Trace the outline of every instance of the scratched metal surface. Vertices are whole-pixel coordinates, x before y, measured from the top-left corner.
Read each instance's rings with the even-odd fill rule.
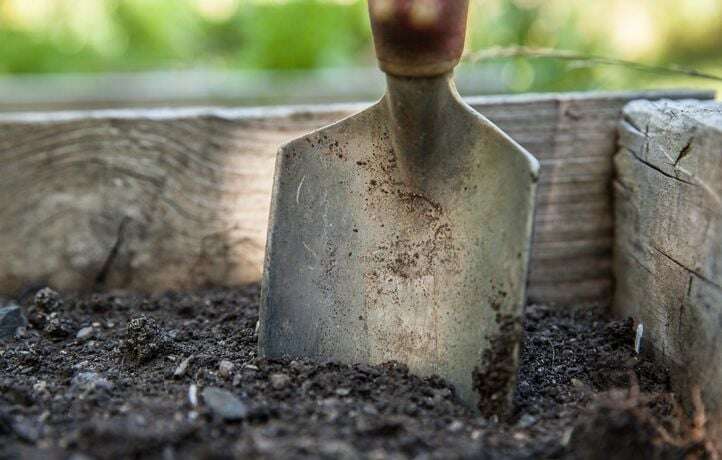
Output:
[[[504,354],[488,357],[492,361],[515,362],[517,351],[515,338],[510,346],[494,347],[503,324],[518,322],[524,302],[538,164],[529,154],[461,100],[447,76],[420,83],[388,78],[392,89],[381,102],[354,116],[285,145],[278,154],[261,303],[260,346],[265,356],[298,356],[354,362],[382,363],[393,359],[407,364],[413,372],[424,375],[438,374],[452,381],[464,400],[475,404],[471,373],[481,366],[484,352]],[[500,387],[501,402],[509,398],[513,374]]]

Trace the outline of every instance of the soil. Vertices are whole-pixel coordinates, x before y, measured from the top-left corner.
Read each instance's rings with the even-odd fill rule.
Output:
[[[481,417],[458,402],[451,387],[439,377],[419,378],[409,374],[403,365],[392,363],[376,366],[261,359],[256,356],[257,285],[240,289],[166,294],[152,298],[121,292],[62,297],[48,288],[18,299],[30,323],[12,339],[0,344],[0,458],[282,458],[606,458],[703,458],[711,455],[699,439],[685,437],[686,427],[675,414],[676,405],[668,390],[668,373],[649,359],[635,354],[633,326],[630,321],[608,321],[599,307],[555,308],[529,305],[526,315],[514,412],[500,420],[496,415]]]

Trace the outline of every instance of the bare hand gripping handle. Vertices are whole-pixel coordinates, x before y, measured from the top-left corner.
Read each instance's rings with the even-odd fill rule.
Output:
[[[464,48],[468,6],[468,0],[369,0],[369,9],[375,46],[380,68],[388,74],[401,77],[431,77],[441,75],[451,71],[459,62]]]

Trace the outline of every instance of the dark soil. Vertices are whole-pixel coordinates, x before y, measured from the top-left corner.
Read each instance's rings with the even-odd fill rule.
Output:
[[[299,458],[684,458],[688,455],[706,456],[706,451],[693,442],[663,443],[660,430],[683,437],[668,390],[667,372],[635,354],[632,323],[604,320],[598,308],[528,307],[514,413],[502,420],[477,416],[458,403],[449,385],[440,378],[416,378],[404,366],[392,363],[376,366],[261,359],[256,358],[257,287],[144,297],[121,292],[62,298],[48,289],[19,300],[30,323],[15,339],[0,344],[0,458]]]

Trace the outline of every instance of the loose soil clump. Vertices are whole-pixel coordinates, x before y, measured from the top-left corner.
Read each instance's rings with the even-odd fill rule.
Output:
[[[33,298],[20,302],[28,318],[28,327],[19,329],[14,339],[0,343],[0,458],[99,458],[481,458],[626,458],[704,458],[710,454],[709,442],[667,442],[671,436],[683,440],[673,398],[668,393],[667,371],[635,353],[632,323],[606,320],[598,307],[558,308],[535,306],[527,307],[514,412],[501,420],[491,414],[481,417],[458,402],[450,385],[439,377],[419,378],[410,374],[405,366],[395,363],[374,366],[257,358],[258,287],[254,285],[240,289],[166,294],[154,298],[119,292],[73,297],[42,290]]]
[[[121,350],[126,358],[131,362],[140,365],[149,362],[161,354],[169,351],[173,348],[172,341],[168,336],[166,332],[161,329],[153,318],[143,315],[132,319],[127,323],[126,330],[126,336],[121,347]]]

